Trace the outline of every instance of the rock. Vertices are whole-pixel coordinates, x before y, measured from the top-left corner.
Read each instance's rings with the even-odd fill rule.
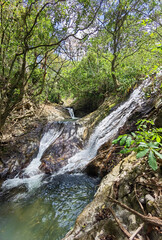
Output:
[[[136,228],[137,224],[136,216],[132,214],[128,217],[128,220],[130,228],[131,231]]]
[[[125,227],[130,234],[134,232],[139,226],[141,222],[135,215],[116,204],[112,204],[109,198],[110,197],[114,198],[141,213],[141,209],[137,201],[136,196],[134,190],[134,183],[138,184],[138,177],[142,172],[147,180],[150,175],[150,169],[149,171],[145,168],[147,167],[135,158],[135,153],[133,153],[127,157],[120,162],[113,168],[111,172],[104,177],[96,193],[93,201],[85,207],[81,214],[77,218],[74,228],[67,234],[63,240],[88,240],[107,239],[108,236],[112,237],[109,239],[123,240],[127,239],[123,233],[119,228],[114,218],[108,208],[112,208],[116,216],[119,220],[121,224]],[[147,188],[147,186],[143,186],[138,185],[138,194],[144,194],[144,199],[153,200],[149,193],[150,189]],[[147,228],[142,230],[142,234],[145,235],[147,232]],[[152,177],[156,175],[152,172]],[[158,235],[159,238],[159,232]]]
[[[146,202],[154,202],[156,200],[149,194],[148,193],[145,197]]]
[[[162,110],[159,110],[159,111],[155,120],[155,126],[158,128],[162,128]]]
[[[9,172],[9,168],[3,168],[5,169],[0,169],[0,179],[6,179],[7,175],[8,177]]]
[[[156,207],[155,199],[149,194],[146,194],[145,196],[146,208],[149,213],[154,214]]]
[[[86,167],[85,171],[88,175],[93,176],[103,177],[104,176],[112,170],[114,166],[118,163],[120,159],[119,155],[119,151],[122,149],[120,147],[118,148],[112,146],[111,141],[109,141],[100,147],[98,151],[97,156],[90,161]]]
[[[67,119],[71,118],[70,117],[68,110],[64,107],[58,104],[48,104],[40,106],[40,116],[43,120],[43,118],[47,119],[47,121],[59,121]]]
[[[8,129],[2,137],[0,143],[0,154],[4,164],[1,168],[0,172],[0,178],[12,178],[16,175],[21,173],[23,168],[25,168],[37,154],[39,148],[40,140],[42,136],[46,130],[46,125],[49,120],[54,121],[54,120],[59,121],[64,120],[70,118],[69,113],[64,107],[57,104],[47,104],[49,105],[44,105],[39,108],[35,113],[34,117],[32,119],[28,118],[28,119],[23,118],[22,121],[15,124],[13,130],[11,127],[11,123]],[[26,102],[23,107],[28,110],[35,109],[31,104]],[[23,110],[21,104],[15,110],[19,115],[20,113],[20,118]],[[49,167],[54,170],[54,166],[48,163],[47,172],[50,172]],[[59,164],[57,164],[57,169],[59,168]],[[39,115],[39,120],[37,119]]]
[[[43,155],[42,159],[42,163],[40,167],[40,169],[46,173],[51,173],[56,172],[62,167],[67,164],[67,160],[73,155],[83,148],[84,144],[84,141],[82,140],[82,136],[80,128],[81,126],[76,122],[68,122],[60,124],[62,125],[59,126],[62,127],[62,132],[60,136],[55,140],[53,144],[52,143],[48,149],[47,149]],[[54,124],[58,124],[59,123],[52,123]]]

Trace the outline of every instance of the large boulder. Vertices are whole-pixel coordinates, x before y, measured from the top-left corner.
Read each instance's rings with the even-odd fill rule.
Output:
[[[160,177],[158,172],[154,172],[147,168],[145,160],[144,158],[143,161],[137,160],[134,153],[133,153],[124,159],[108,174],[104,177],[95,195],[94,199],[90,204],[86,206],[82,213],[77,218],[74,228],[67,234],[63,240],[105,240],[109,239],[116,240],[123,240],[128,239],[121,229],[121,225],[131,236],[143,221],[136,215],[122,207],[117,203],[122,203],[144,216],[147,215],[159,217],[160,213],[160,199],[161,201],[159,185],[160,187]],[[148,235],[150,240],[156,240],[160,239],[160,232],[158,228],[150,227],[145,223],[140,235],[144,236]],[[114,205],[113,199],[116,201]]]

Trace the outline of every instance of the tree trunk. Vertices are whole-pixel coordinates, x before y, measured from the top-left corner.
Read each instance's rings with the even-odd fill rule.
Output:
[[[117,89],[119,86],[119,84],[116,77],[115,72],[115,64],[116,56],[114,56],[114,57],[111,64],[111,74],[113,81],[115,89]]]

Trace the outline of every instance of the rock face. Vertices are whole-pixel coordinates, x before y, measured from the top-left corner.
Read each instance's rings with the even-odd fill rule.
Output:
[[[0,178],[5,179],[8,177],[12,178],[16,175],[21,172],[21,171],[36,155],[37,154],[40,140],[40,137],[42,133],[43,128],[43,124],[39,124],[29,133],[27,133],[18,137],[13,137],[11,141],[2,141],[0,144],[0,152],[1,158],[2,163],[0,167]]]
[[[47,105],[41,106],[40,111],[40,117],[43,118],[47,119],[49,121],[59,121],[70,118],[70,116],[68,110],[62,106],[57,104],[51,104]]]
[[[36,111],[34,116],[26,118],[21,118],[21,111],[24,111],[20,108],[16,108],[15,112],[19,111],[19,113],[14,113],[16,117],[20,122],[16,120],[16,122],[10,125],[9,129],[4,130],[4,134],[0,142],[0,179],[12,178],[22,171],[22,169],[28,165],[33,158],[37,156],[40,140],[44,133],[47,122],[52,121],[61,121],[70,118],[68,111],[63,107],[56,104],[51,105],[45,105]],[[28,114],[26,111],[34,111],[32,105],[28,104],[24,113],[24,114]]]
[[[40,169],[46,173],[50,174],[51,173],[56,172],[67,163],[67,160],[73,155],[83,148],[84,144],[84,142],[82,138],[82,130],[81,132],[82,127],[76,122],[70,121],[72,122],[67,121],[69,122],[56,123],[58,122],[51,123],[55,125],[58,124],[60,129],[62,129],[61,134],[56,140],[53,144],[51,144],[49,148],[45,151],[41,160],[42,162]]]
[[[149,170],[147,168],[145,160],[141,163],[141,161],[136,159],[136,158],[133,152],[131,155],[124,159],[107,175],[103,179],[95,195],[94,199],[83,211],[79,216],[76,221],[74,228],[67,234],[63,240],[103,240],[110,239],[119,240],[128,239],[124,233],[121,230],[114,218],[118,219],[120,223],[131,235],[139,226],[142,222],[141,219],[134,214],[122,207],[116,203],[114,204],[111,198],[112,198],[122,203],[144,215],[149,213],[153,216],[160,216],[160,189],[159,174]],[[146,223],[140,233],[143,236],[148,235],[150,240],[156,240],[160,239],[158,228],[149,228]]]

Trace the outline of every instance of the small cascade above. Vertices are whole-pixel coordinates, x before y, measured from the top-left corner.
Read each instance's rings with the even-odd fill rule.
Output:
[[[72,119],[77,119],[74,114],[74,112],[73,108],[67,107],[66,109],[68,110],[69,114]]]

